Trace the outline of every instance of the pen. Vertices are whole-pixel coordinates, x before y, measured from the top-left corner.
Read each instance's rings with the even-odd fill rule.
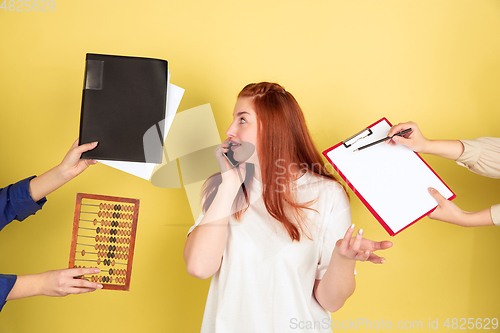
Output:
[[[405,130],[404,130],[393,135],[389,137],[383,138],[381,139],[366,145],[358,148],[359,149],[354,150],[354,152],[370,147],[379,143],[384,142],[388,140],[393,138],[395,136],[400,136],[407,133],[413,131],[411,130],[413,129],[409,128]]]

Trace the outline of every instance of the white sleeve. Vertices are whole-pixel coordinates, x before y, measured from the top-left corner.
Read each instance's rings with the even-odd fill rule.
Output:
[[[322,235],[322,242],[319,262],[317,268],[316,275],[316,279],[320,280],[324,275],[329,265],[333,250],[338,240],[344,237],[345,233],[351,224],[351,216],[349,199],[342,188],[338,186],[338,190],[334,192],[334,197],[330,199],[333,203],[333,206],[330,211],[326,210],[324,213],[329,215],[329,217],[325,219],[327,222]]]
[[[491,207],[491,214],[493,222],[495,225],[500,226],[500,204],[498,204]]]
[[[197,227],[199,223],[200,223],[204,216],[203,212],[202,214],[201,212],[198,218],[195,222],[193,226],[191,226],[187,234],[188,237],[189,235],[192,231],[193,231],[195,227]]]

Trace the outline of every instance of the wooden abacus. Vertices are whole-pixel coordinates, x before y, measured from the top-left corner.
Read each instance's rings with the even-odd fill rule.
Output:
[[[70,268],[83,267],[100,267],[100,273],[84,277],[91,281],[102,283],[103,289],[120,290],[129,290],[139,209],[139,200],[135,199],[78,193],[76,201],[69,266]]]

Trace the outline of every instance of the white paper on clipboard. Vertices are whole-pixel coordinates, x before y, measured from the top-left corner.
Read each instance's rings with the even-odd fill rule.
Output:
[[[402,145],[393,146],[383,143],[355,152],[355,149],[387,136],[391,125],[385,117],[368,127],[373,132],[364,138],[360,136],[359,140],[350,140],[351,144],[348,148],[342,142],[323,153],[356,194],[389,233],[393,236],[429,213],[437,206],[437,202],[428,192],[429,187],[436,188],[446,199],[452,199],[456,196],[439,177],[417,153]]]

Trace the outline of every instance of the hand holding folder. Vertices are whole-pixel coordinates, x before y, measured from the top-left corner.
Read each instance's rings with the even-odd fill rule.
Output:
[[[362,131],[326,150],[323,153],[335,169],[344,180],[391,236],[393,236],[433,211],[437,206],[437,202],[428,192],[429,186],[437,189],[446,199],[451,200],[456,196],[419,155],[408,148],[400,145],[393,146],[385,144],[378,144],[366,149],[354,152],[355,149],[387,137],[392,126],[387,119],[383,118]]]
[[[168,65],[166,60],[147,58],[94,54],[87,54],[80,126],[80,144],[98,141],[98,146],[93,150],[83,154],[81,158],[119,161],[161,163],[162,155],[163,137],[157,136],[161,143],[146,155],[143,139],[146,132],[152,127],[158,127],[158,123],[165,119],[166,113]]]

